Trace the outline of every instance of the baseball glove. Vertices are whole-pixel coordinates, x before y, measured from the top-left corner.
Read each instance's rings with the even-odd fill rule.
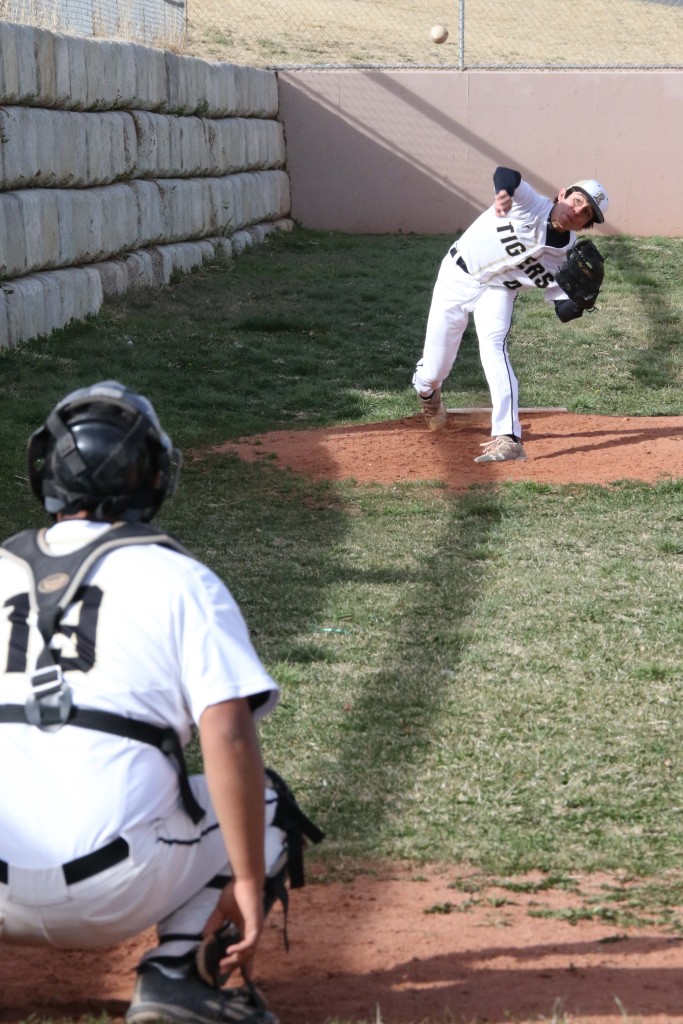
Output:
[[[554,276],[557,283],[581,312],[594,308],[604,276],[604,259],[592,241],[587,238],[579,238],[568,251],[565,262],[560,266]]]

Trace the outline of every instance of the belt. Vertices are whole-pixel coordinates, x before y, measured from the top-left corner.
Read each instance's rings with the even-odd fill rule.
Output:
[[[457,256],[456,263],[465,273],[470,274],[466,264],[464,260],[461,256]],[[453,247],[450,251],[450,254],[454,259],[457,255],[457,248]]]
[[[120,862],[128,856],[129,852],[128,844],[123,838],[118,838],[103,847],[89,854],[77,858],[62,865],[63,874],[67,885],[71,885],[91,877]],[[0,860],[0,883],[8,884],[9,866],[6,861]]]

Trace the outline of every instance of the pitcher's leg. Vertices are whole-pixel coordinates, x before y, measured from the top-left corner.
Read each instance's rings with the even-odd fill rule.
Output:
[[[464,331],[470,314],[461,304],[464,297],[452,265],[452,259],[449,254],[445,259],[434,288],[427,324],[422,357],[417,364],[412,382],[420,399],[427,424],[434,431],[444,426],[446,421],[446,411],[441,395],[443,383],[450,373],[456,358]]]
[[[513,435],[519,440],[521,436],[518,402],[518,382],[511,363],[507,344],[516,294],[502,288],[488,288],[481,296],[474,310],[474,319],[479,341],[480,357],[490,392],[492,404],[491,431],[492,436]]]
[[[460,303],[464,298],[442,268],[434,288],[426,329],[422,356],[417,365],[413,379],[413,383],[418,393],[422,395],[441,387],[450,373],[458,353],[462,337],[468,321],[469,313]]]

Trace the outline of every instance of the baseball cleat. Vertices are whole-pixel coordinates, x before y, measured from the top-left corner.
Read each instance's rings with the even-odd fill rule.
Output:
[[[474,463],[480,463],[510,461],[527,461],[527,456],[524,448],[521,442],[517,442],[508,436],[504,435],[493,438],[489,441],[481,445],[484,450],[482,454],[474,459]]]
[[[251,982],[238,988],[218,989],[208,985],[199,977],[195,969],[189,969],[181,977],[171,977],[153,964],[143,964],[138,970],[138,977],[132,1001],[125,1017],[126,1024],[152,1024],[157,1021],[166,1024],[278,1024],[278,1018],[267,1010],[260,994]]]
[[[423,414],[426,422],[429,429],[435,431],[441,430],[445,426],[447,416],[446,409],[441,396],[441,389],[437,388],[428,397],[419,396],[421,401]]]

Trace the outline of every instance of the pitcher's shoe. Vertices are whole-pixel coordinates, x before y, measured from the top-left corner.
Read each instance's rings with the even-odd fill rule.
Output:
[[[125,1017],[127,1024],[151,1024],[156,1021],[165,1024],[278,1024],[278,1018],[266,1009],[264,1001],[252,983],[236,988],[219,989],[206,984],[199,976],[195,967],[189,968],[183,976],[171,977],[153,964],[143,964],[138,970],[138,977],[132,1001]]]
[[[436,431],[440,430],[445,426],[447,417],[446,410],[441,394],[441,389],[437,388],[428,397],[419,396],[421,401],[423,414],[427,425],[430,430]]]
[[[522,444],[505,435],[502,435],[491,439],[481,445],[484,450],[482,454],[474,459],[474,463],[500,462],[503,461],[527,461],[527,456]]]

